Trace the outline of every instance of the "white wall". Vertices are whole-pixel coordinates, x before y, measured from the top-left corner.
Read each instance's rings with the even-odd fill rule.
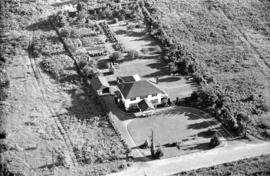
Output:
[[[131,104],[139,103],[139,102],[143,100],[139,97],[137,97],[136,100],[131,101],[130,99],[124,99],[123,97],[122,101],[123,101],[126,108],[127,109],[129,108]],[[158,99],[158,103],[156,104],[161,104],[161,100],[164,95],[160,93],[158,94],[157,95],[157,96],[152,97],[152,95],[150,95],[145,99],[148,99],[150,101],[156,99]]]

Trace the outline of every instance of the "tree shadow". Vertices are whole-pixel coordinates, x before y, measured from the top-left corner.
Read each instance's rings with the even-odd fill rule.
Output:
[[[37,22],[28,26],[27,28],[26,26],[26,30],[31,31],[41,30],[45,32],[47,32],[53,30],[54,30],[49,21],[47,20],[44,20]]]
[[[208,142],[204,143],[200,143],[186,148],[181,149],[183,150],[208,150],[212,148],[210,147]]]
[[[207,128],[213,125],[214,125],[218,124],[214,121],[202,121],[204,122],[196,123],[188,125],[187,129],[202,129]]]
[[[172,82],[181,80],[181,77],[168,77],[160,79],[159,78],[159,82]]]
[[[93,90],[88,86],[83,83],[82,84],[79,89],[73,89],[66,91],[71,95],[72,103],[71,101],[71,106],[67,108],[69,114],[74,115],[78,120],[82,121],[91,119],[94,117],[99,117],[101,118],[103,113],[100,107],[100,106],[97,105],[95,97],[94,90]]]
[[[57,7],[64,6],[62,5],[74,4],[72,5],[77,4],[78,1],[68,0],[70,1],[60,2],[59,2],[52,4],[52,6]],[[81,0],[79,0],[79,1],[80,1]]]
[[[200,137],[207,138],[211,138],[215,133],[216,135],[216,132],[218,131],[209,129],[198,133],[197,136]]]
[[[80,81],[81,79],[81,77],[80,76],[76,74],[71,74],[73,75],[68,75],[63,77],[58,81],[61,83],[75,83]]]

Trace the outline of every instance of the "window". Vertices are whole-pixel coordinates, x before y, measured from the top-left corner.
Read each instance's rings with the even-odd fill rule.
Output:
[[[129,99],[132,101],[134,101],[136,100],[136,97],[134,98]]]
[[[151,103],[154,104],[158,104],[158,99],[155,99],[151,100]]]
[[[153,97],[157,96],[157,94],[152,94],[152,98]]]
[[[142,96],[139,98],[144,99],[148,97],[148,96],[147,94],[146,96]]]

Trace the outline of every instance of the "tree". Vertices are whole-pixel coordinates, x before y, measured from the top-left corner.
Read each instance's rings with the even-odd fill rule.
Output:
[[[80,12],[84,10],[87,10],[87,4],[83,2],[80,2],[78,3],[76,9],[77,7],[77,12]]]
[[[64,29],[61,29],[60,34],[60,36],[66,38],[70,37],[70,29],[66,28],[62,28]]]
[[[138,58],[139,54],[139,52],[135,50],[129,50],[128,53],[128,57],[132,58],[130,59],[134,59]]]
[[[178,70],[178,68],[175,64],[174,62],[171,62],[167,65],[169,65],[169,69],[170,73],[171,73],[175,74]]]
[[[245,138],[247,134],[247,129],[249,124],[251,121],[248,115],[242,112],[240,112],[237,116],[237,121],[239,125],[239,131],[240,135],[242,132],[244,135]]]
[[[110,59],[114,62],[120,61],[121,60],[123,56],[122,56],[121,52],[117,51],[115,52],[110,55]]]
[[[92,66],[88,64],[89,65],[84,66],[84,68],[82,70],[85,76],[91,79],[92,78],[99,75],[99,73],[96,67],[94,66]]]
[[[215,147],[219,145],[221,143],[217,135],[218,134],[214,134],[212,138],[211,137],[209,145],[214,148]]]
[[[70,37],[75,38],[79,38],[80,36],[79,29],[72,29],[70,32]]]
[[[161,148],[158,148],[155,154],[155,158],[159,159],[164,156],[164,154]]]

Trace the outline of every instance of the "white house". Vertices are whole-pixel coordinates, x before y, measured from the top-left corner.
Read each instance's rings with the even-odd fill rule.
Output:
[[[162,104],[162,99],[168,97],[168,95],[156,85],[146,80],[140,80],[138,81],[130,82],[126,83],[122,83],[118,84],[119,91],[121,96],[120,98],[124,105],[126,110],[130,109],[130,107],[139,105],[137,104],[143,100],[146,100],[151,103],[154,106],[161,104]]]

